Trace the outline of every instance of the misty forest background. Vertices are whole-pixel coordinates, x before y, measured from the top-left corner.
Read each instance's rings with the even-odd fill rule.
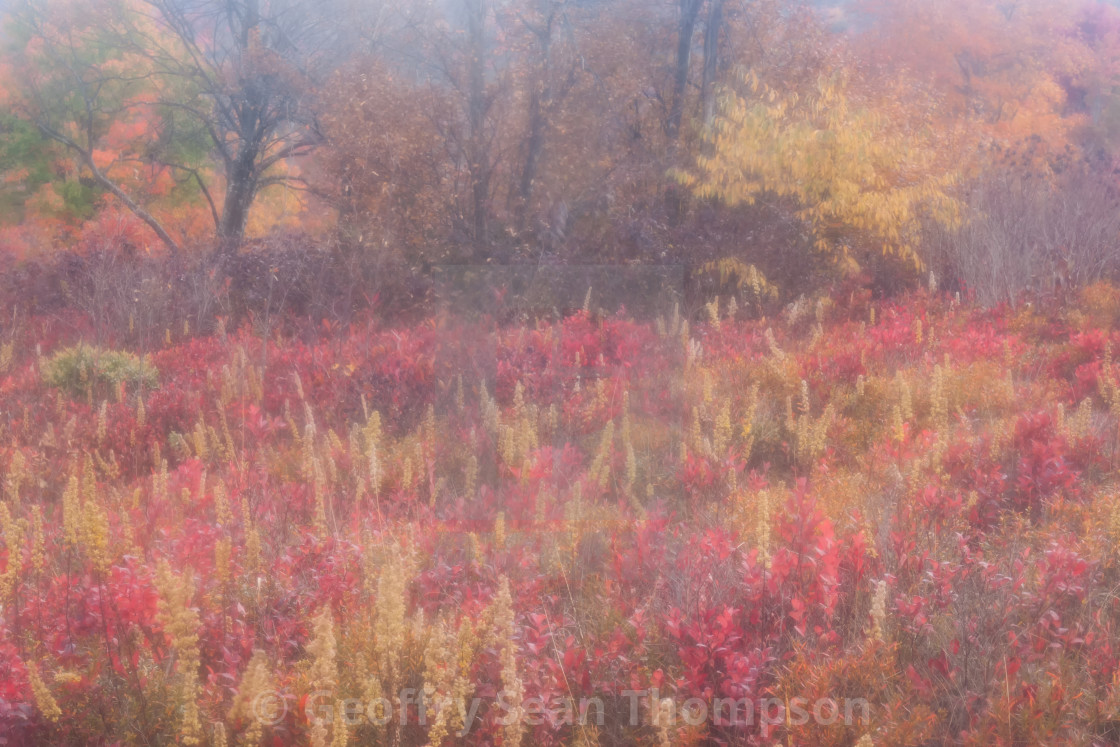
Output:
[[[1116,273],[1116,159],[1120,141],[1120,11],[1110,4],[1072,0],[798,3],[769,0],[454,0],[412,3],[278,0],[8,1],[4,9],[0,145],[0,259],[13,304],[96,308],[118,330],[137,298],[169,279],[192,277],[168,299],[148,298],[153,330],[185,303],[208,329],[217,313],[235,317],[280,297],[304,317],[341,318],[366,305],[397,314],[431,301],[441,288],[432,269],[447,265],[664,265],[684,267],[688,285],[714,270],[716,287],[742,281],[749,264],[793,296],[840,281],[893,293],[935,273],[942,285],[991,304]],[[216,297],[227,278],[233,294]]]

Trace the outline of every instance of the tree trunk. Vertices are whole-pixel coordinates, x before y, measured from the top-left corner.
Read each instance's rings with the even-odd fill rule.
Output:
[[[254,160],[247,155],[242,155],[235,163],[234,168],[228,176],[228,182],[218,230],[218,238],[221,250],[225,252],[235,252],[243,239],[250,208],[256,194]]]
[[[517,208],[517,217],[518,227],[523,229],[527,221],[537,169],[544,139],[545,124],[541,101],[543,95],[536,86],[530,95],[528,110],[528,133],[526,141],[526,155],[520,178]]]
[[[234,158],[227,162],[227,184],[218,231],[219,251],[232,253],[237,251],[243,238],[251,205],[255,198],[258,173],[256,160],[260,153],[259,120],[267,100],[266,95],[256,88],[251,88],[247,93],[241,106],[235,108],[239,120],[236,125],[241,137],[239,146],[234,152]],[[251,59],[253,53],[254,37],[260,26],[260,13],[259,0],[246,0],[239,9],[235,0],[226,0],[229,14],[242,12],[238,42],[242,62]]]
[[[679,136],[682,121],[691,57],[692,41],[702,0],[680,0],[680,16],[678,26],[678,45],[673,90],[673,96],[666,131],[671,140],[676,140]]]
[[[467,156],[471,190],[473,237],[476,257],[482,258],[488,239],[488,220],[490,184],[490,165],[484,133],[488,107],[486,99],[485,72],[485,19],[486,9],[485,0],[467,0],[468,62],[467,76],[468,94],[468,115],[469,135]]]
[[[519,184],[519,200],[517,206],[517,223],[519,229],[524,229],[531,204],[532,194],[544,141],[547,122],[546,110],[552,97],[550,74],[551,70],[551,57],[552,33],[555,15],[555,8],[551,8],[549,14],[542,27],[534,30],[540,46],[540,62],[538,70],[538,79],[532,85],[528,105],[528,133],[526,143],[526,153]]]
[[[91,154],[83,154],[87,164],[97,182],[116,197],[134,214],[150,227],[157,236],[173,255],[177,255],[180,249],[178,245],[158,220],[131,198],[96,167]]]
[[[701,90],[702,114],[705,127],[710,126],[715,116],[715,83],[719,65],[719,40],[722,22],[722,10],[724,0],[711,0],[704,38],[704,54]]]

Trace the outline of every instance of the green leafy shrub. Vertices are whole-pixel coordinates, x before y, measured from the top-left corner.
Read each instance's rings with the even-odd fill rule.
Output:
[[[66,390],[73,394],[91,394],[103,396],[113,391],[123,383],[130,389],[158,387],[158,372],[146,357],[142,358],[126,351],[105,350],[82,343],[74,346],[62,349],[46,360],[42,366],[43,382],[49,386]]]

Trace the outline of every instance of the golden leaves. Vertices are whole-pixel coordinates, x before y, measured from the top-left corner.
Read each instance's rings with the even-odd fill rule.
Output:
[[[929,149],[935,146],[925,134],[899,131],[872,109],[853,107],[845,75],[818,78],[809,96],[778,92],[747,72],[745,83],[753,98],[726,96],[723,111],[709,135],[710,152],[697,158],[694,172],[677,178],[700,197],[718,200],[730,205],[753,204],[764,192],[799,203],[798,215],[813,228],[815,246],[824,253],[841,255],[850,242],[871,246],[919,266],[920,224],[925,217],[950,226],[959,221],[960,207],[949,191],[956,174],[935,169]]]

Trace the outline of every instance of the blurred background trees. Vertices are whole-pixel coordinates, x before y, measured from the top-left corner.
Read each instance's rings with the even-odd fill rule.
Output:
[[[64,248],[232,252],[280,235],[413,271],[448,262],[703,263],[731,256],[757,265],[784,287],[870,272],[880,284],[907,283],[931,270],[966,290],[1029,255],[1032,271],[1011,287],[983,291],[990,300],[1008,300],[1056,268],[1073,267],[1087,279],[1115,272],[1111,215],[1120,142],[1120,12],[1110,4],[1073,0],[950,0],[933,4],[912,0],[798,4],[779,0],[422,0],[411,3],[278,0],[16,0],[4,20],[1,248],[18,257]],[[1094,231],[1039,230],[1030,248],[1005,228],[1039,216],[1038,203],[1078,205],[1076,224],[1093,223]],[[1029,200],[1007,184],[1031,185]],[[1056,199],[1089,191],[1095,200]]]

